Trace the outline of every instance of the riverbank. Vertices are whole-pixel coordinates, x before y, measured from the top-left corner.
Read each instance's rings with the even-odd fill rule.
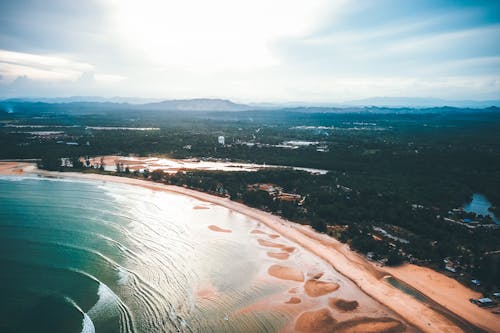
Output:
[[[474,292],[462,286],[460,293],[456,293],[456,288],[436,278],[443,275],[435,271],[431,278],[413,273],[412,266],[407,265],[397,268],[391,272],[386,268],[376,267],[361,256],[350,250],[348,246],[324,235],[314,232],[311,228],[287,221],[274,215],[244,205],[227,199],[180,187],[159,184],[136,179],[95,174],[86,174],[69,172],[61,173],[36,170],[33,165],[25,164],[23,166],[12,164],[0,167],[0,172],[15,174],[29,173],[52,177],[67,177],[83,179],[114,182],[145,187],[153,190],[166,191],[189,196],[204,201],[222,206],[245,215],[262,223],[282,236],[296,243],[327,262],[343,275],[351,280],[363,291],[371,297],[392,310],[419,329],[425,332],[461,332],[466,331],[446,316],[388,284],[383,277],[391,274],[435,301],[450,311],[465,319],[474,325],[488,331],[493,332],[499,331],[498,318],[489,312],[476,307],[468,302],[468,297],[476,296]],[[447,293],[449,297],[439,298]]]

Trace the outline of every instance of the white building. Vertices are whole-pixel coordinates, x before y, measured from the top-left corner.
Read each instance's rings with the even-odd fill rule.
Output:
[[[219,136],[218,139],[218,143],[221,145],[225,145],[225,140],[224,136]]]

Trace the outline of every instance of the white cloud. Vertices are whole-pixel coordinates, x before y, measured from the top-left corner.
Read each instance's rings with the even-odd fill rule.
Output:
[[[87,63],[73,60],[68,57],[57,55],[41,55],[0,50],[0,73],[3,83],[14,82],[17,78],[22,77],[28,78],[33,81],[42,81],[46,82],[63,81],[69,81],[82,83],[84,78],[86,83],[91,85],[96,83],[111,84],[126,80],[126,76],[104,73],[94,73],[95,67]]]
[[[107,74],[96,74],[95,73],[94,78],[96,82],[109,83],[114,83],[122,81],[127,79],[127,77],[119,75]]]
[[[6,77],[7,81],[11,81],[20,76],[25,76],[31,79],[52,81],[55,80],[76,80],[82,73],[93,69],[92,65],[82,62],[72,60],[63,56],[49,55],[41,55],[9,51],[5,50],[0,50],[0,74]]]
[[[177,1],[173,0],[147,0],[139,2],[132,0],[117,0],[112,11],[115,33],[122,42],[129,45],[152,63],[165,68],[173,67],[197,71],[244,69],[277,65],[280,61],[274,55],[270,47],[272,42],[282,37],[301,36],[307,34],[321,15],[327,1],[276,0],[272,1],[262,0],[249,1],[217,0],[212,1],[198,0]]]
[[[18,15],[8,15],[10,26],[0,28],[2,47],[25,51],[15,52],[0,49],[0,93],[5,95],[9,84],[19,77],[29,78],[29,84],[12,86],[8,93],[35,94],[53,89],[53,94],[84,95],[88,94],[145,96],[166,98],[221,97],[245,101],[339,101],[375,96],[424,96],[446,98],[493,98],[500,93],[497,73],[500,68],[500,22],[480,16],[491,12],[489,6],[473,9],[457,5],[443,7],[439,5],[379,1],[357,2],[350,0],[183,0],[96,0],[88,8],[72,2],[64,11],[49,0],[44,6],[47,15],[37,15],[43,11],[36,7],[20,5]],[[21,14],[31,17],[31,25],[26,25]],[[67,20],[68,13],[74,13],[74,18]]]

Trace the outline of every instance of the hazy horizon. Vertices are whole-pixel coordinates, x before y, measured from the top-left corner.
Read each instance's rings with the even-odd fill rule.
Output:
[[[454,100],[495,100],[500,93],[500,3],[489,1],[422,1],[411,3],[378,0],[360,4],[353,1],[255,1],[251,2],[218,0],[210,2],[194,1],[182,2],[149,0],[144,2],[96,0],[76,3],[54,0],[41,3],[33,0],[0,3],[0,98],[27,96],[53,97],[64,96],[145,96],[149,98],[176,99],[204,97],[229,99],[241,103],[281,103],[288,102],[315,103],[338,103],[381,96]]]
[[[385,96],[336,102],[321,102],[293,101],[275,102],[271,101],[267,102],[251,101],[247,102],[225,98],[200,97],[177,99],[130,96],[114,96],[110,97],[96,96],[60,96],[54,97],[32,96],[17,96],[8,98],[0,98],[0,102],[8,103],[13,101],[18,102],[25,102],[32,103],[39,102],[51,104],[66,103],[111,103],[137,105],[144,105],[153,103],[164,103],[179,102],[188,105],[194,103],[202,107],[200,103],[210,108],[215,106],[224,104],[223,109],[234,104],[235,108],[242,107],[260,109],[292,108],[303,107],[339,108],[387,107],[390,108],[427,108],[440,107],[473,108],[481,109],[493,107],[500,107],[500,99],[494,100],[453,100],[419,97],[393,97]]]

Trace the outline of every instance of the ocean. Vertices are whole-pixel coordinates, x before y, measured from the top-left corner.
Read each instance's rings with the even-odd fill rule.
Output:
[[[172,332],[276,331],[289,318],[281,312],[245,313],[234,318],[230,315],[234,309],[242,308],[284,288],[255,278],[261,271],[263,251],[257,247],[248,230],[257,224],[238,213],[183,196],[122,184],[73,180],[1,176],[0,184],[0,332]],[[213,232],[206,227],[210,224],[232,229],[231,234]]]

